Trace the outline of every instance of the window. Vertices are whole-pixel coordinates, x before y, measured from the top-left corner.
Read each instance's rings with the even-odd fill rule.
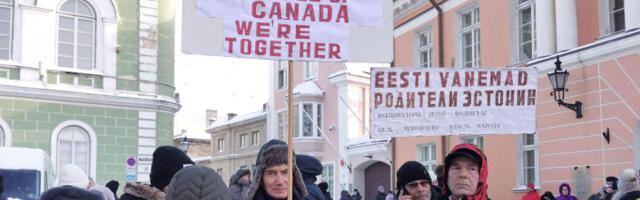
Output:
[[[82,128],[78,126],[68,126],[63,129],[57,137],[57,147],[56,158],[57,170],[61,167],[66,164],[72,164],[76,165],[82,169],[86,174],[90,174],[90,140],[87,131]]]
[[[287,77],[288,66],[288,62],[282,61],[278,61],[276,62],[277,74],[277,90],[283,89],[287,87],[288,75]]]
[[[303,68],[303,72],[304,80],[311,80],[317,78],[318,68],[318,63],[316,62],[305,62]]]
[[[625,27],[624,6],[624,0],[608,0],[609,2],[609,10],[610,28],[611,32],[625,31]]]
[[[9,60],[11,56],[12,31],[13,27],[12,28],[13,22],[13,0],[0,0],[0,59]]]
[[[260,144],[259,139],[259,131],[254,131],[251,133],[252,141],[252,146],[256,146]]]
[[[224,139],[222,138],[220,139],[218,139],[217,142],[217,146],[218,152],[223,152],[224,150]]]
[[[517,6],[518,14],[518,50],[519,60],[522,61],[528,60],[535,57],[535,9],[534,0],[518,0],[518,8]]]
[[[427,170],[433,172],[437,166],[436,153],[436,144],[434,143],[428,143],[430,144],[426,144],[418,145],[417,150],[417,157],[418,155],[417,161],[421,163]]]
[[[247,147],[248,145],[248,140],[247,142],[248,137],[247,134],[244,134],[240,135],[240,147],[243,148]]]
[[[95,28],[96,18],[93,9],[85,0],[70,0],[62,4],[58,13],[58,37],[57,62],[58,66],[62,67],[91,70],[94,69],[95,51],[95,38],[96,26]]]
[[[522,134],[519,141],[520,145],[520,158],[521,156],[520,163],[517,165],[521,166],[520,179],[520,185],[523,186],[527,185],[529,183],[534,183],[535,185],[539,185],[538,179],[537,162],[537,149],[536,134]]]
[[[432,62],[433,58],[433,47],[431,30],[429,27],[429,29],[419,32],[418,37],[419,46],[418,49],[419,58],[420,58],[419,62],[419,66],[422,67],[428,68],[433,66]]]
[[[334,185],[334,165],[332,164],[324,164],[323,167],[322,173],[318,179],[321,182],[327,182],[328,184],[328,191],[331,195],[329,196],[333,197]]]
[[[462,66],[467,68],[476,67],[480,67],[480,39],[479,16],[479,7],[475,7],[461,13],[461,39],[462,61]]]
[[[294,137],[317,137],[321,136],[321,127],[322,108],[321,104],[315,103],[303,103],[294,105]],[[298,131],[301,130],[301,132]]]
[[[288,135],[288,119],[287,117],[288,113],[286,110],[278,113],[278,139],[282,140],[286,139],[284,135]]]
[[[0,146],[8,146],[5,143],[5,134],[4,129],[0,127]]]
[[[460,143],[467,143],[472,144],[477,146],[478,148],[483,149],[483,136],[473,135],[475,136],[464,136],[460,138]]]

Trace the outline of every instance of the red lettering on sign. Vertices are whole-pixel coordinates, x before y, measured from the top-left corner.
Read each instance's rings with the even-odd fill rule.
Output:
[[[256,25],[257,30],[256,31],[256,36],[261,37],[269,37],[269,23],[265,22],[257,22]]]
[[[271,9],[270,15],[269,18],[274,19],[274,15],[275,17],[276,15],[277,19],[282,19],[281,12],[280,3],[276,2],[273,2]]]
[[[299,57],[305,57],[309,58],[311,55],[310,50],[311,52],[311,43],[309,42],[300,42],[300,52]],[[306,56],[304,55],[305,53],[306,55]],[[305,47],[306,45],[306,49]]]
[[[288,36],[291,30],[290,25],[286,24],[278,24],[278,38],[284,38],[288,39],[290,37]]]
[[[296,42],[290,41],[286,41],[285,44],[287,45],[288,51],[288,57],[293,57],[293,49]]]
[[[341,59],[341,57],[339,55],[340,49],[340,45],[338,44],[330,43],[329,46],[329,59],[335,58],[337,59]]]
[[[237,32],[240,35],[244,35],[249,36],[251,31],[252,23],[252,22],[243,21],[241,22],[238,20],[235,21]]]
[[[280,57],[281,55],[280,51],[282,46],[281,45],[281,41],[271,41],[270,46],[270,56]]]
[[[449,72],[440,72],[441,82],[442,87],[445,88],[448,80]]]
[[[388,72],[388,76],[387,80],[388,82],[387,87],[390,88],[395,88],[396,86],[396,72],[392,71],[390,72]]]
[[[266,53],[266,48],[267,42],[264,40],[260,40],[256,41],[256,43],[255,48],[256,46],[255,53],[258,55],[265,55]]]
[[[486,82],[487,80],[487,72],[485,71],[479,71],[478,74],[478,86],[487,86]]]
[[[326,50],[325,47],[326,44],[324,43],[315,43],[314,53],[314,57],[320,59],[324,59],[326,55],[320,54]]]
[[[409,84],[409,82],[407,78],[405,77],[409,75],[409,72],[404,71],[406,72],[401,72],[400,77],[400,78],[402,82],[400,85],[401,88],[407,88]]]
[[[384,84],[384,73],[383,71],[379,71],[375,73],[375,85],[374,83],[375,88],[382,88],[384,87],[383,82]]]
[[[349,19],[347,6],[345,5],[341,5],[339,9],[338,14],[336,21],[336,22],[340,22],[341,18],[344,22],[345,23],[349,23]]]
[[[310,26],[308,25],[296,25],[296,39],[310,39]]]
[[[331,20],[332,10],[331,6],[327,5],[319,5],[319,10],[320,14],[319,19],[320,22],[328,22]]]
[[[251,41],[248,39],[242,39],[240,42],[241,46],[240,51],[240,53],[247,55],[249,55],[251,52]]]
[[[519,86],[523,86],[527,84],[528,75],[526,71],[519,71],[518,74],[518,84]]]
[[[236,40],[236,38],[234,38],[226,37],[225,40],[226,41],[230,44],[229,45],[228,47],[229,51],[228,53],[232,54],[233,52],[233,44]]]
[[[306,6],[305,12],[302,19],[303,21],[307,19],[308,17],[310,20],[311,21],[315,21],[315,16],[312,4],[307,4],[307,8]]]

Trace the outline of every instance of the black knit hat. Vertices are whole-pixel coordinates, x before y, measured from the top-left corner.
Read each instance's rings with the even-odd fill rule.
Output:
[[[161,146],[156,149],[153,154],[153,159],[151,168],[150,179],[151,185],[161,190],[164,187],[168,185],[174,174],[184,167],[186,165],[195,165],[195,163],[182,151],[175,147],[171,146]]]
[[[431,180],[430,176],[425,167],[421,164],[415,161],[408,161],[401,166],[397,172],[397,186],[398,188],[402,188],[405,184],[418,180],[427,180],[428,183],[431,184]]]

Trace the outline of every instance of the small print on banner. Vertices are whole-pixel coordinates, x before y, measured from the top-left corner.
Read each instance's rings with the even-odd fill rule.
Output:
[[[371,134],[373,138],[452,135],[467,134],[473,135],[484,134],[513,134],[532,133],[536,131],[537,70],[528,68],[475,68],[471,69],[451,68],[371,68]]]

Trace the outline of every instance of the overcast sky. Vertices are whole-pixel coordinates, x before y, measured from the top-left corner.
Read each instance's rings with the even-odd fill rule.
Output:
[[[204,56],[183,54],[181,50],[182,1],[176,1],[176,38],[175,83],[176,89],[180,96],[181,110],[175,114],[174,134],[178,134],[185,128],[188,137],[209,138],[205,131],[205,115],[206,109],[217,109],[219,118],[226,119],[226,114],[230,112],[240,114],[248,113],[262,109],[262,104],[268,102],[268,69],[269,61],[265,60],[245,59],[225,57]]]

